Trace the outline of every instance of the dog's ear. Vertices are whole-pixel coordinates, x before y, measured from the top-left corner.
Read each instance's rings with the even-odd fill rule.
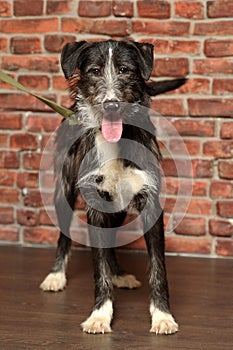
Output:
[[[152,72],[153,66],[153,50],[154,46],[152,44],[146,43],[140,43],[134,42],[133,44],[135,45],[139,54],[139,61],[141,74],[144,80],[148,80],[149,79]]]
[[[81,42],[76,42],[68,43],[63,47],[61,55],[61,65],[66,79],[70,78],[75,72],[76,68],[79,68],[79,58],[81,53],[91,44],[85,41],[79,41]]]

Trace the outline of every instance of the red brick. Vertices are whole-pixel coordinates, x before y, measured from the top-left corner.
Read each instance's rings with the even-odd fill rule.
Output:
[[[205,55],[209,57],[219,57],[232,56],[233,54],[233,40],[223,40],[209,39],[205,41],[204,50]]]
[[[213,165],[211,160],[199,159],[194,159],[196,160],[192,160],[193,176],[196,177],[201,178],[205,178],[205,177],[209,178],[213,176]]]
[[[211,250],[211,238],[209,237],[187,237],[175,236],[171,235],[173,236],[167,236],[165,241],[166,251],[169,252],[183,253],[202,254],[210,254]]]
[[[219,117],[232,117],[233,115],[233,99],[215,98],[189,98],[188,101],[189,112],[190,116]]]
[[[190,120],[178,119],[173,122],[173,124],[181,136],[214,136],[215,125],[214,121],[202,120]]]
[[[233,239],[231,238],[226,238],[224,239],[217,239],[216,249],[216,253],[219,255],[224,256],[233,256]]]
[[[66,88],[67,90],[67,83],[64,77],[65,76],[58,76],[54,75],[52,78],[52,81],[53,89],[59,90],[63,90],[63,92]]]
[[[192,198],[189,204],[187,211],[187,213],[198,215],[211,215],[212,207],[212,200],[206,199]]]
[[[20,37],[16,37],[11,39],[10,44],[11,52],[14,54],[30,54],[41,53],[42,51],[42,47],[40,38]]]
[[[193,73],[198,74],[212,75],[212,74],[216,75],[217,74],[232,74],[233,68],[233,59],[196,59],[195,61],[194,59]]]
[[[16,130],[21,128],[22,124],[22,114],[16,113],[18,114],[8,113],[0,113],[0,129],[16,129]]]
[[[133,33],[150,34],[148,35],[154,34],[159,35],[180,36],[189,36],[190,24],[189,22],[171,21],[162,21],[136,19],[134,20],[133,21]]]
[[[62,118],[56,115],[54,116],[47,116],[45,115],[43,116],[35,114],[36,115],[29,116],[26,121],[26,129],[29,131],[47,131],[45,132],[55,131],[58,126],[60,125],[61,121]]]
[[[218,21],[214,20],[216,21],[205,22],[195,23],[194,26],[194,35],[208,35],[212,36],[217,35],[232,35],[233,33],[233,21]]]
[[[8,50],[8,39],[3,37],[0,37],[0,51],[3,52],[7,52]]]
[[[189,62],[187,58],[157,58],[154,63],[154,67],[153,69],[152,76],[168,76],[175,77],[186,76],[189,72]]]
[[[12,207],[0,207],[0,224],[10,224],[14,222],[14,211]]]
[[[82,17],[95,17],[93,18],[100,17],[106,17],[111,15],[112,7],[112,2],[110,1],[99,1],[101,0],[95,1],[86,1],[80,0],[79,2],[78,11],[78,15]]]
[[[38,225],[39,220],[38,215],[38,213],[33,210],[24,209],[21,209],[17,210],[17,222],[22,225],[29,226],[34,226]]]
[[[29,89],[38,90],[47,90],[49,89],[50,81],[48,76],[44,75],[21,75],[23,76],[19,76],[18,81],[24,86]]]
[[[59,28],[58,27],[59,21],[58,23],[58,18],[36,18],[32,19],[17,19],[1,20],[0,23],[0,32],[5,33],[12,33],[12,34],[16,33],[18,34],[23,33],[27,34],[28,33],[34,33],[32,34],[40,33],[57,32]]]
[[[24,187],[30,188],[34,188],[38,187],[38,179],[39,175],[38,173],[24,172],[19,172],[21,173],[17,173],[17,186],[20,188],[26,188]]]
[[[221,138],[224,139],[233,139],[233,121],[229,121],[231,122],[223,122],[221,128],[220,135],[221,133]]]
[[[23,237],[25,242],[37,244],[54,244],[57,242],[59,234],[58,230],[54,228],[33,227],[31,228],[25,228],[23,232]]]
[[[210,196],[213,198],[232,198],[233,194],[233,184],[226,182],[214,180],[211,182],[210,189]]]
[[[20,69],[25,69],[31,71],[36,70],[34,71],[48,72],[55,73],[59,71],[59,62],[57,57],[47,56],[49,57],[33,56],[21,56],[20,59],[16,56],[12,56],[8,57],[4,56],[2,58],[2,68],[6,70],[13,71],[17,71]]]
[[[62,18],[62,32],[74,33],[73,32],[77,33],[100,34],[110,35],[127,36],[130,32],[130,22],[127,20],[120,20],[116,19],[102,20],[99,19],[95,20],[75,18]]]
[[[196,236],[205,235],[206,231],[206,222],[205,218],[200,218],[186,217],[182,218],[178,217],[173,217],[173,222],[174,232],[178,234],[185,235],[194,235]]]
[[[220,95],[229,95],[229,93],[233,93],[233,79],[228,79],[222,78],[224,79],[218,78],[220,79],[214,79],[213,84],[213,94]]]
[[[57,225],[57,219],[56,215],[55,210],[48,210],[42,209],[41,211],[40,209],[39,220],[40,225],[45,225],[52,226]]]
[[[47,0],[47,4],[46,13],[49,15],[56,14],[60,14],[62,15],[70,13],[72,9],[72,4],[73,0]]]
[[[15,134],[10,137],[10,144],[11,148],[23,150],[34,150],[36,149],[38,145],[37,143],[37,139],[35,135],[25,134]]]
[[[183,99],[179,99],[159,98],[159,97],[154,100],[153,101],[151,105],[151,109],[157,113],[163,116],[183,116],[187,115],[187,112],[185,108]]]
[[[4,225],[2,226],[0,226],[0,240],[4,241],[13,242],[17,242],[19,239],[19,228],[15,226],[12,226],[8,225],[9,226]]]
[[[221,141],[206,141],[203,146],[203,153],[208,156],[211,156],[217,158],[231,158],[233,154],[233,141],[231,140],[223,140]]]
[[[222,220],[216,219],[211,219],[209,222],[209,230],[212,235],[217,236],[231,236],[233,233],[233,226],[230,222]]]
[[[222,160],[224,161],[219,161],[218,166],[218,170],[219,176],[220,178],[229,179],[233,179],[233,161],[229,160],[226,161]]]
[[[217,212],[219,216],[227,218],[232,218],[233,216],[233,201],[227,200],[223,201],[221,201],[217,202]]]
[[[192,140],[172,139],[169,144],[169,149],[171,153],[177,155],[177,154],[182,155],[188,155],[186,154],[195,155],[200,154],[200,141]]]
[[[119,17],[132,17],[134,12],[133,6],[133,2],[132,1],[122,0],[115,0],[117,1],[113,1],[113,12],[114,16]]]
[[[0,151],[0,168],[10,168],[15,169],[19,168],[19,157],[18,152],[10,151]]]
[[[158,53],[167,55],[172,54],[189,54],[190,56],[200,54],[201,48],[200,42],[198,41],[191,40],[187,41],[181,40],[173,40],[155,39],[151,40],[143,39],[143,42],[151,42],[154,46],[154,50],[156,55]]]
[[[174,159],[164,158],[161,164],[162,166],[163,171],[166,177],[167,176],[173,176],[178,177],[176,176],[191,177],[192,175],[192,171],[191,167],[187,166],[187,160],[185,159]]]
[[[207,1],[207,13],[208,17],[212,18],[225,17],[232,17],[233,15],[233,1],[231,0],[224,0],[218,1],[214,0],[216,1]]]
[[[52,34],[50,35],[46,35],[45,38],[44,43],[45,49],[49,52],[51,52],[60,53],[63,47],[66,43],[72,42],[76,40],[76,37],[73,35],[64,35]]]
[[[26,194],[22,193],[24,194],[24,198],[23,201],[25,206],[30,207],[39,207],[43,206],[43,204],[40,191],[35,189],[26,189]]]
[[[28,152],[23,155],[23,165],[25,169],[34,170],[38,170],[40,167],[41,158],[42,154],[37,152],[38,153],[32,152]]]
[[[17,16],[39,16],[43,14],[43,0],[37,0],[33,2],[33,7],[32,4],[27,0],[14,0],[14,15]]]
[[[155,0],[143,1],[139,0],[141,1],[137,1],[138,16],[141,17],[154,18],[161,19],[165,19],[170,17],[170,6],[169,2],[165,1],[159,1]]]
[[[34,111],[38,112],[39,111],[52,112],[52,109],[44,103],[35,98],[36,97],[25,95],[27,94],[13,93],[2,93],[4,94],[0,94],[0,108],[11,111]],[[51,100],[55,100],[55,95],[47,95],[46,97]]]
[[[0,185],[3,186],[13,186],[15,182],[16,178],[16,173],[12,171],[6,170],[1,170],[0,175]]]
[[[8,140],[9,138],[7,134],[0,133],[0,147],[5,148],[9,147],[8,146]]]
[[[167,183],[164,185],[166,189],[162,190],[162,193],[166,192],[166,194],[171,195],[178,195],[176,194],[182,195],[186,195],[191,192],[193,196],[206,196],[207,194],[207,182],[205,181],[196,180],[192,184],[192,180],[165,177],[165,181]]]
[[[188,18],[193,19],[203,19],[204,17],[204,8],[202,3],[201,2],[189,1],[191,2],[185,1],[179,1],[175,2],[175,14],[176,16]]]
[[[12,16],[12,4],[8,1],[1,1],[0,13],[0,17],[8,17]]]
[[[19,193],[17,189],[11,188],[2,188],[0,192],[0,202],[3,203],[7,204],[11,203],[13,204],[18,203],[19,197]]]

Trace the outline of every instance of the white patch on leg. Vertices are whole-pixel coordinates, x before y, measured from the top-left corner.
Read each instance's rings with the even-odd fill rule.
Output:
[[[107,300],[102,307],[93,311],[89,318],[84,322],[81,325],[82,328],[84,332],[93,334],[100,333],[105,334],[103,333],[111,332],[111,328],[110,325],[113,313],[113,307],[112,302],[111,300]]]
[[[141,286],[141,282],[137,280],[135,276],[130,274],[126,274],[124,275],[119,275],[121,276],[115,275],[113,275],[112,278],[112,282],[115,287],[120,288],[126,288],[131,289],[138,288]]]
[[[63,290],[65,288],[67,280],[64,272],[53,272],[48,275],[47,276],[41,284],[40,287],[43,291],[51,291],[55,292]]]
[[[150,331],[151,332],[158,334],[167,334],[165,335],[176,333],[178,330],[178,325],[175,321],[172,315],[166,312],[161,311],[152,304],[151,304],[150,308],[150,312],[152,317],[152,325]]]

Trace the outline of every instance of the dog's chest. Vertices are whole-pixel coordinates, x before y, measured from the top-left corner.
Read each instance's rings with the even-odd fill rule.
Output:
[[[96,144],[98,160],[99,165],[98,174],[103,180],[98,184],[98,190],[109,193],[112,199],[118,196],[127,198],[132,197],[141,191],[146,184],[148,184],[147,176],[146,172],[130,167],[125,167],[123,161],[119,157],[119,147],[117,143],[110,143],[105,141],[101,133],[96,134]]]

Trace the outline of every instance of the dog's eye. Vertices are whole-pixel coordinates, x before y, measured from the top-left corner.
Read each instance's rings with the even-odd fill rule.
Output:
[[[92,74],[96,76],[100,76],[101,74],[101,70],[99,68],[95,67],[96,68],[92,68],[90,71]]]
[[[128,72],[129,71],[127,67],[123,66],[119,68],[119,72],[120,74],[124,74]]]

